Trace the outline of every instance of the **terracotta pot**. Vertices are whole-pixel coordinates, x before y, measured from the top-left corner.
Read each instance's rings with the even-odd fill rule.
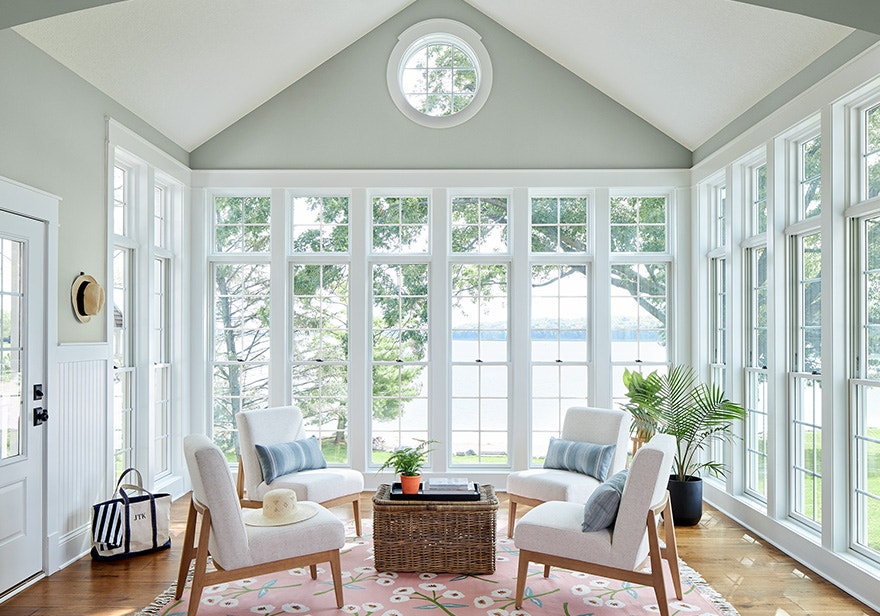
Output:
[[[420,475],[412,476],[408,476],[400,475],[401,489],[404,494],[417,494],[420,487]]]

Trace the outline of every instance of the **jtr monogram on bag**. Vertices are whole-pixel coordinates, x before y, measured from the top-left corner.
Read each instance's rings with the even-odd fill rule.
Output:
[[[133,520],[136,521],[141,520],[145,520],[147,517],[145,513],[138,513],[133,516]]]

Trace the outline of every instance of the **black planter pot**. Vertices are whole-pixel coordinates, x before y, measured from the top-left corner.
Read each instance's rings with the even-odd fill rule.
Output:
[[[692,526],[698,524],[702,515],[702,497],[703,483],[701,477],[687,475],[685,481],[678,480],[676,475],[671,475],[668,484],[673,519],[675,526]]]

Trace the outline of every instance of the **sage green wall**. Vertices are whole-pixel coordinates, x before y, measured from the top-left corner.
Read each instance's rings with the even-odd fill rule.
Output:
[[[13,31],[0,29],[0,175],[61,197],[59,238],[58,289],[59,305],[57,310],[59,342],[103,342],[106,336],[104,319],[94,319],[85,325],[74,318],[70,302],[70,285],[81,271],[93,274],[107,289],[107,223],[105,182],[106,118],[111,117],[143,136],[185,164],[189,163],[188,154],[137,117],[54,60]]]
[[[691,152],[461,0],[421,0],[409,6],[190,154],[192,169],[333,169],[592,168],[691,168]],[[474,118],[454,128],[432,130],[408,120],[393,104],[386,85],[387,61],[400,33],[415,23],[437,17],[455,19],[478,31],[490,55],[494,74],[492,91],[484,107]]]

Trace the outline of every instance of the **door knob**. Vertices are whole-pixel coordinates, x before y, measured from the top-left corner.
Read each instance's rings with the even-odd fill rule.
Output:
[[[48,420],[49,416],[48,410],[37,406],[34,410],[34,426],[38,426],[42,424]]]

